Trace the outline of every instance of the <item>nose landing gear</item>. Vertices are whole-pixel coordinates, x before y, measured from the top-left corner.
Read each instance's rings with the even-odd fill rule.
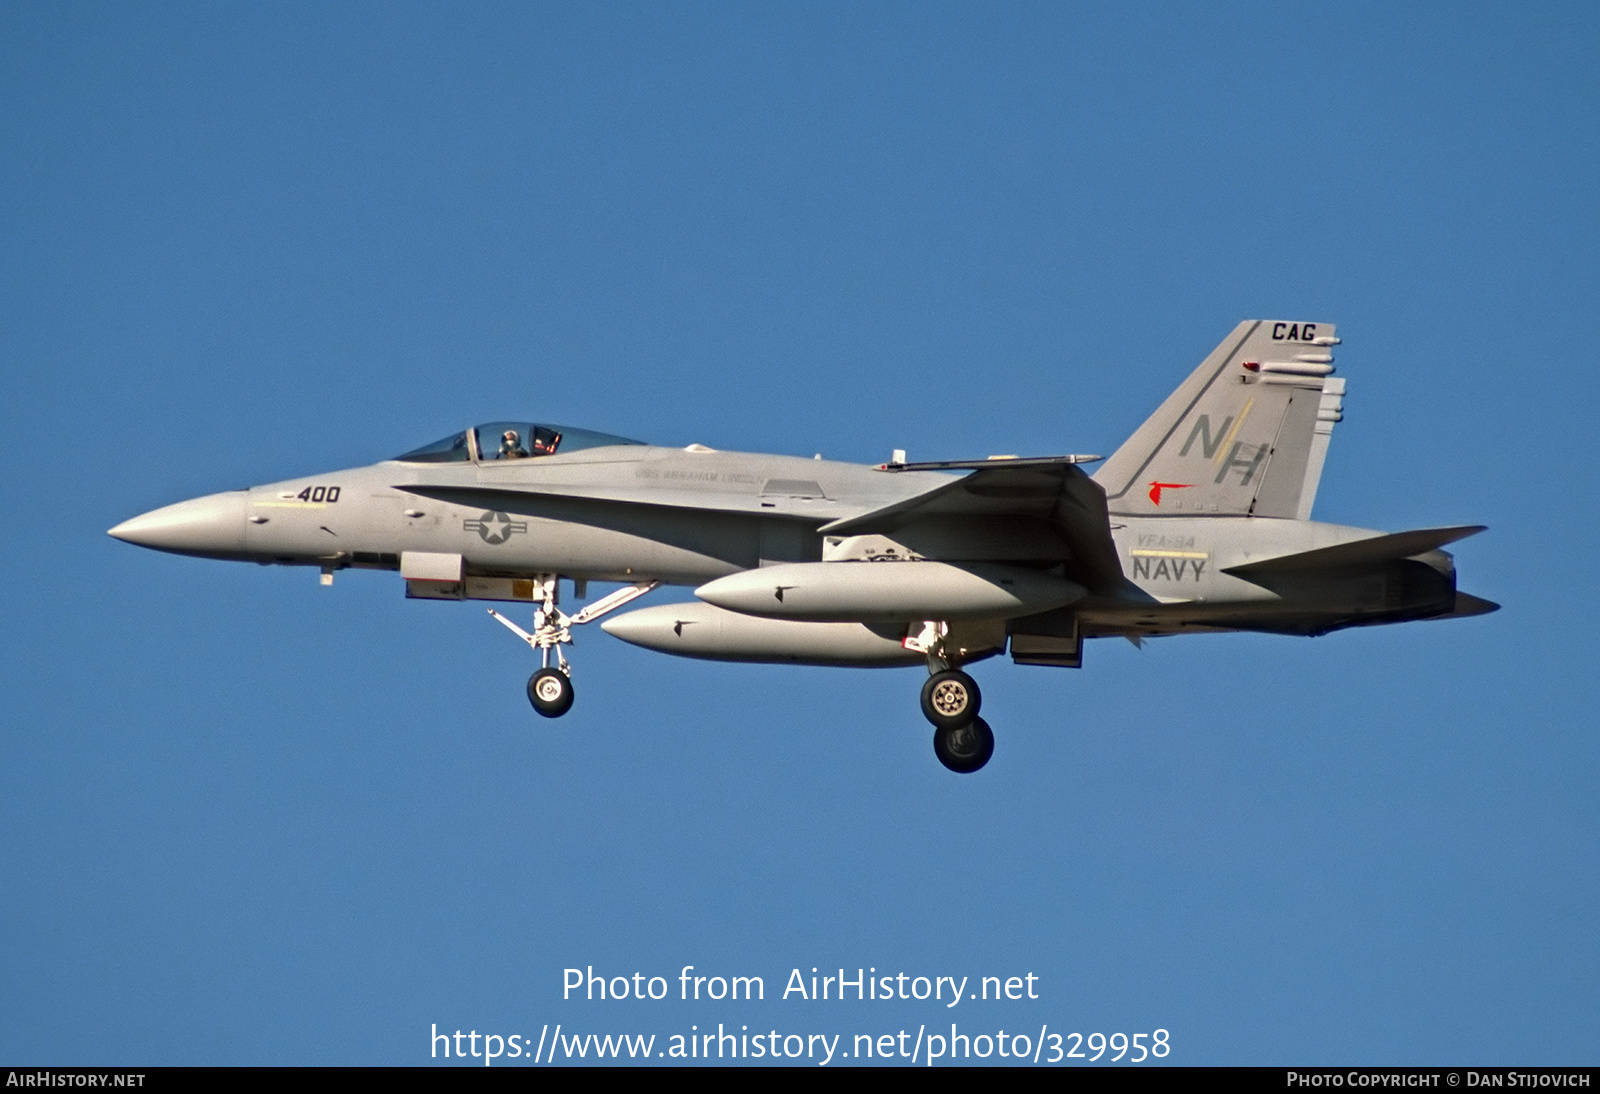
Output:
[[[660,582],[642,582],[618,590],[595,602],[573,616],[568,616],[556,607],[557,576],[541,575],[535,578],[540,605],[534,612],[534,631],[529,633],[493,608],[488,613],[539,652],[542,667],[530,677],[527,687],[529,700],[538,714],[551,718],[559,717],[570,709],[574,700],[571,669],[560,647],[573,644],[570,628],[590,622],[654,589]],[[551,652],[555,655],[555,665],[551,665]]]

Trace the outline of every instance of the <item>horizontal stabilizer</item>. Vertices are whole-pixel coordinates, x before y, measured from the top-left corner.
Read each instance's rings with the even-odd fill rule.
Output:
[[[1460,618],[1488,614],[1499,610],[1501,606],[1495,602],[1457,591],[1454,610],[1446,618]]]
[[[1247,579],[1254,575],[1353,568],[1413,557],[1484,531],[1487,526],[1460,526],[1417,530],[1378,536],[1338,545],[1225,568],[1223,572]]]

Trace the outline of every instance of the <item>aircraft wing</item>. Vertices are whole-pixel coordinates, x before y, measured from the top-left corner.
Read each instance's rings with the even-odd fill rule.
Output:
[[[826,535],[878,533],[888,535],[912,523],[932,518],[956,518],[966,523],[998,518],[1032,518],[1049,524],[1069,545],[1071,575],[1093,591],[1116,593],[1126,584],[1111,535],[1105,491],[1076,466],[1086,458],[1068,456],[1060,458],[926,464],[887,465],[884,471],[974,469],[968,476],[943,484],[924,493],[865,514],[834,521],[818,530]]]

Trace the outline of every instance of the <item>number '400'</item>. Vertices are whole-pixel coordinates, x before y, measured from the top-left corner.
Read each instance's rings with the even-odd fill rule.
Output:
[[[340,486],[316,486],[306,488],[296,496],[299,500],[320,503],[324,502],[333,503],[338,501],[340,492]]]

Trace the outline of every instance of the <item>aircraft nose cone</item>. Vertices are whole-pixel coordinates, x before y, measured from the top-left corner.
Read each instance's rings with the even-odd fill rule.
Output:
[[[232,491],[188,500],[137,516],[108,530],[108,534],[120,540],[149,548],[188,555],[232,557],[242,554],[244,549],[246,492]]]

